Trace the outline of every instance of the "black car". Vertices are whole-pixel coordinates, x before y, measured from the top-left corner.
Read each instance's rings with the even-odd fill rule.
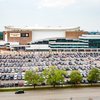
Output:
[[[17,94],[23,94],[24,92],[24,90],[18,90],[14,93]]]

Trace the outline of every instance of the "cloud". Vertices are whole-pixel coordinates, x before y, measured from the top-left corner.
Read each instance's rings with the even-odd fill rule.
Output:
[[[65,7],[69,5],[74,3],[76,0],[40,0],[39,6],[40,8],[43,7],[50,7],[48,8],[55,7]]]

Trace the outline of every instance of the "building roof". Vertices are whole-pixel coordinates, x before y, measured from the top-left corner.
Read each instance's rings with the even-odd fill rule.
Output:
[[[84,34],[81,36],[78,37],[81,39],[100,39],[100,35],[94,35]]]
[[[80,27],[70,28],[58,26],[59,27],[49,27],[51,26],[43,27],[36,27],[38,26],[32,27],[19,27],[9,26],[5,26],[5,30],[8,31],[15,31],[20,30],[18,31],[22,30],[27,31],[25,30],[30,31],[38,31],[45,30],[49,30],[58,31],[56,30],[61,31],[80,31]]]

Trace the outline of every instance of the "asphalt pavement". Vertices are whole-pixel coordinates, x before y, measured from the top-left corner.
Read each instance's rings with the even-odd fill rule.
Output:
[[[92,88],[80,88],[66,89],[68,88],[64,89],[57,89],[41,90],[37,90],[25,91],[25,93],[23,94],[15,94],[15,92],[0,92],[0,100],[100,100],[100,87],[94,87]]]

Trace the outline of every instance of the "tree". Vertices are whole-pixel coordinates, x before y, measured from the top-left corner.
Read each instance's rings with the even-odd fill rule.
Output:
[[[81,82],[83,77],[82,76],[79,71],[75,70],[71,72],[70,77],[70,82],[74,84],[77,84]]]
[[[53,85],[54,88],[55,86],[56,85],[64,82],[64,75],[66,75],[66,71],[62,70],[59,70],[56,66],[52,66],[48,68],[43,71],[43,73],[47,83],[51,85]]]
[[[41,73],[40,75],[38,72],[29,70],[30,71],[26,71],[25,74],[25,80],[29,83],[27,84],[31,84],[34,85],[34,89],[36,85],[43,82],[44,80]]]
[[[91,69],[88,75],[87,79],[91,84],[91,86],[93,82],[94,83],[100,80],[100,70],[96,68],[92,68],[94,69]]]

